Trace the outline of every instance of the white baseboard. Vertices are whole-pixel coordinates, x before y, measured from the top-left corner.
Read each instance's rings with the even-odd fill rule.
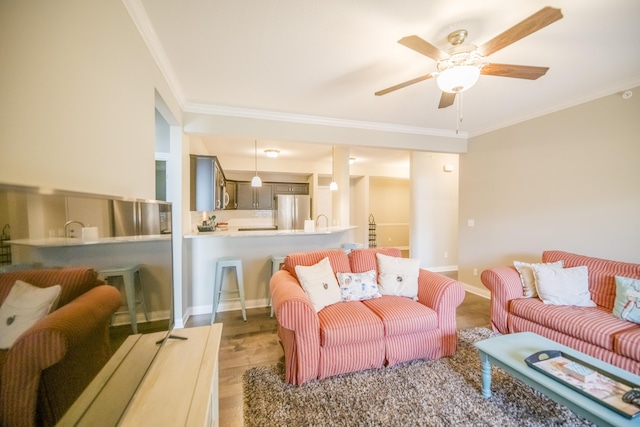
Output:
[[[124,311],[121,311],[114,314],[112,318],[112,326],[126,325],[131,324],[130,318],[128,312]],[[149,321],[169,320],[169,310],[162,310],[160,311],[154,311],[149,313]],[[139,311],[136,314],[136,322],[139,324],[147,321],[143,312]]]
[[[486,298],[486,299],[490,299],[491,295],[489,290],[485,288],[483,289],[464,283],[463,283],[465,290],[466,291],[473,294]]]

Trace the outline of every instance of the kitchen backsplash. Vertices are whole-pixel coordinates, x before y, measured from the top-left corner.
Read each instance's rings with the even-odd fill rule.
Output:
[[[204,220],[208,220],[210,216],[215,215],[216,217],[215,222],[227,222],[231,228],[236,227],[269,227],[275,225],[274,210],[217,210],[215,211],[191,211],[191,232],[197,232],[197,225],[201,225]]]

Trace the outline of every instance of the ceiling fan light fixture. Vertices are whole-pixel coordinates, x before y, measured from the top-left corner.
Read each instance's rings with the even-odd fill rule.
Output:
[[[277,158],[279,154],[280,151],[275,149],[268,149],[264,151],[268,158]]]
[[[440,73],[437,78],[437,83],[439,87],[443,92],[454,93],[464,92],[470,88],[478,81],[480,74],[480,67],[469,65],[453,66],[445,70]]]

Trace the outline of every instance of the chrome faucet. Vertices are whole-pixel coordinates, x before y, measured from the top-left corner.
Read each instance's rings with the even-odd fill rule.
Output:
[[[329,225],[328,218],[325,214],[321,214],[317,216],[315,224],[316,228],[320,227],[319,226],[319,221],[321,217],[324,217],[326,221],[326,227],[330,226]]]
[[[76,223],[80,225],[82,227],[84,227],[84,224],[82,222],[75,220],[69,220],[71,221],[67,221],[64,226],[64,232],[65,238],[74,237],[76,236],[69,236],[69,226],[74,223]]]

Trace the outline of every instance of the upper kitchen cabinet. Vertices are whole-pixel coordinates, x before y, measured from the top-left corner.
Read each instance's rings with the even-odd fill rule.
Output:
[[[292,194],[309,195],[309,183],[274,183],[274,194]]]
[[[224,203],[225,184],[226,180],[217,158],[214,156],[190,155],[190,211],[209,211],[223,209]]]
[[[260,187],[252,187],[250,182],[237,182],[237,209],[242,210],[250,210],[255,209],[268,210],[273,209],[274,191],[274,185],[269,183],[265,183]]]

